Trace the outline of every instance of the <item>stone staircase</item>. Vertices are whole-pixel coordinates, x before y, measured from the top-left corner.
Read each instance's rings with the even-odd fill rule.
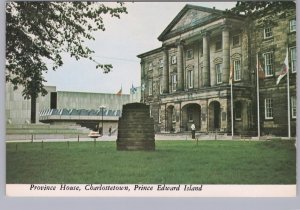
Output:
[[[123,105],[122,117],[119,118],[118,127],[117,150],[155,150],[155,144],[154,123],[153,118],[150,118],[149,106],[141,103],[132,103],[130,104]]]

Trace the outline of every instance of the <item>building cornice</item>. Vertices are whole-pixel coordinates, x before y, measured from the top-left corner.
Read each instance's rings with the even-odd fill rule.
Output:
[[[163,51],[164,48],[163,47],[159,47],[159,48],[154,49],[150,51],[148,51],[144,53],[137,55],[138,58],[143,58],[147,56],[155,54]]]

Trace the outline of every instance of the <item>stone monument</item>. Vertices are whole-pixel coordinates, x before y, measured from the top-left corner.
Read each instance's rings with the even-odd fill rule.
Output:
[[[148,105],[141,103],[131,103],[123,105],[122,116],[119,118],[118,125],[117,150],[133,150],[131,151],[140,150],[155,150],[155,142],[154,127],[154,123],[153,118],[150,117],[150,110]]]

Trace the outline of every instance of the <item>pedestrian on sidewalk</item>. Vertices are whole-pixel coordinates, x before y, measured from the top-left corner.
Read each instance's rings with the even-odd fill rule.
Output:
[[[192,139],[195,139],[195,126],[194,122],[191,126],[192,135]]]
[[[112,128],[110,125],[109,130],[109,136],[111,136]]]

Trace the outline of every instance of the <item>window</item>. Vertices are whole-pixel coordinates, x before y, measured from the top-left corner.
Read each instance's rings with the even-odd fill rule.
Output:
[[[265,119],[273,119],[273,112],[272,103],[272,99],[270,98],[266,98],[265,101]]]
[[[177,76],[178,75],[174,74],[171,76],[172,80],[171,79],[172,87],[172,92],[175,92],[177,87]]]
[[[267,53],[264,53],[263,55],[264,59],[264,63],[265,75],[267,77],[273,76],[273,53],[271,52]]]
[[[296,109],[297,105],[296,98],[295,96],[291,96],[291,108],[292,118],[296,118]]]
[[[266,39],[267,38],[271,38],[273,36],[272,29],[271,27],[268,27],[264,29],[264,38]]]
[[[152,70],[153,68],[153,64],[151,63],[149,63],[149,70]]]
[[[57,109],[57,92],[51,92],[50,97],[50,109]]]
[[[222,64],[220,63],[218,64],[216,64],[215,67],[216,74],[217,80],[217,84],[223,83],[222,82]]]
[[[296,72],[296,47],[292,47],[291,49],[290,47],[290,56],[291,62],[290,60],[291,64],[291,72],[294,72],[292,73]]]
[[[193,88],[193,70],[190,70],[186,73],[189,73],[187,74],[188,84],[188,88]]]
[[[240,36],[238,35],[236,35],[232,37],[232,45],[235,46],[239,46],[240,44]]]
[[[148,86],[149,90],[148,88],[149,92],[149,95],[152,95],[153,93],[153,84],[152,80],[149,80],[148,82]]]
[[[296,30],[296,19],[292,19],[294,20],[290,20],[289,24],[290,28],[290,32],[295,32]]]
[[[190,49],[186,51],[186,58],[188,59],[192,59],[193,57],[193,51],[194,50]]]
[[[215,50],[217,51],[222,49],[222,40],[218,40],[217,39],[216,44]]]
[[[234,114],[235,112],[235,120],[241,120],[242,116],[242,103],[239,101],[235,103],[234,112],[235,110]]]
[[[234,81],[240,81],[241,79],[241,61],[239,60],[235,60],[233,61],[234,75]]]
[[[174,54],[172,57],[171,55],[171,64],[176,64],[177,62],[177,58]]]
[[[160,58],[159,63],[159,67],[162,68],[163,68],[164,63],[162,58],[161,60]]]

